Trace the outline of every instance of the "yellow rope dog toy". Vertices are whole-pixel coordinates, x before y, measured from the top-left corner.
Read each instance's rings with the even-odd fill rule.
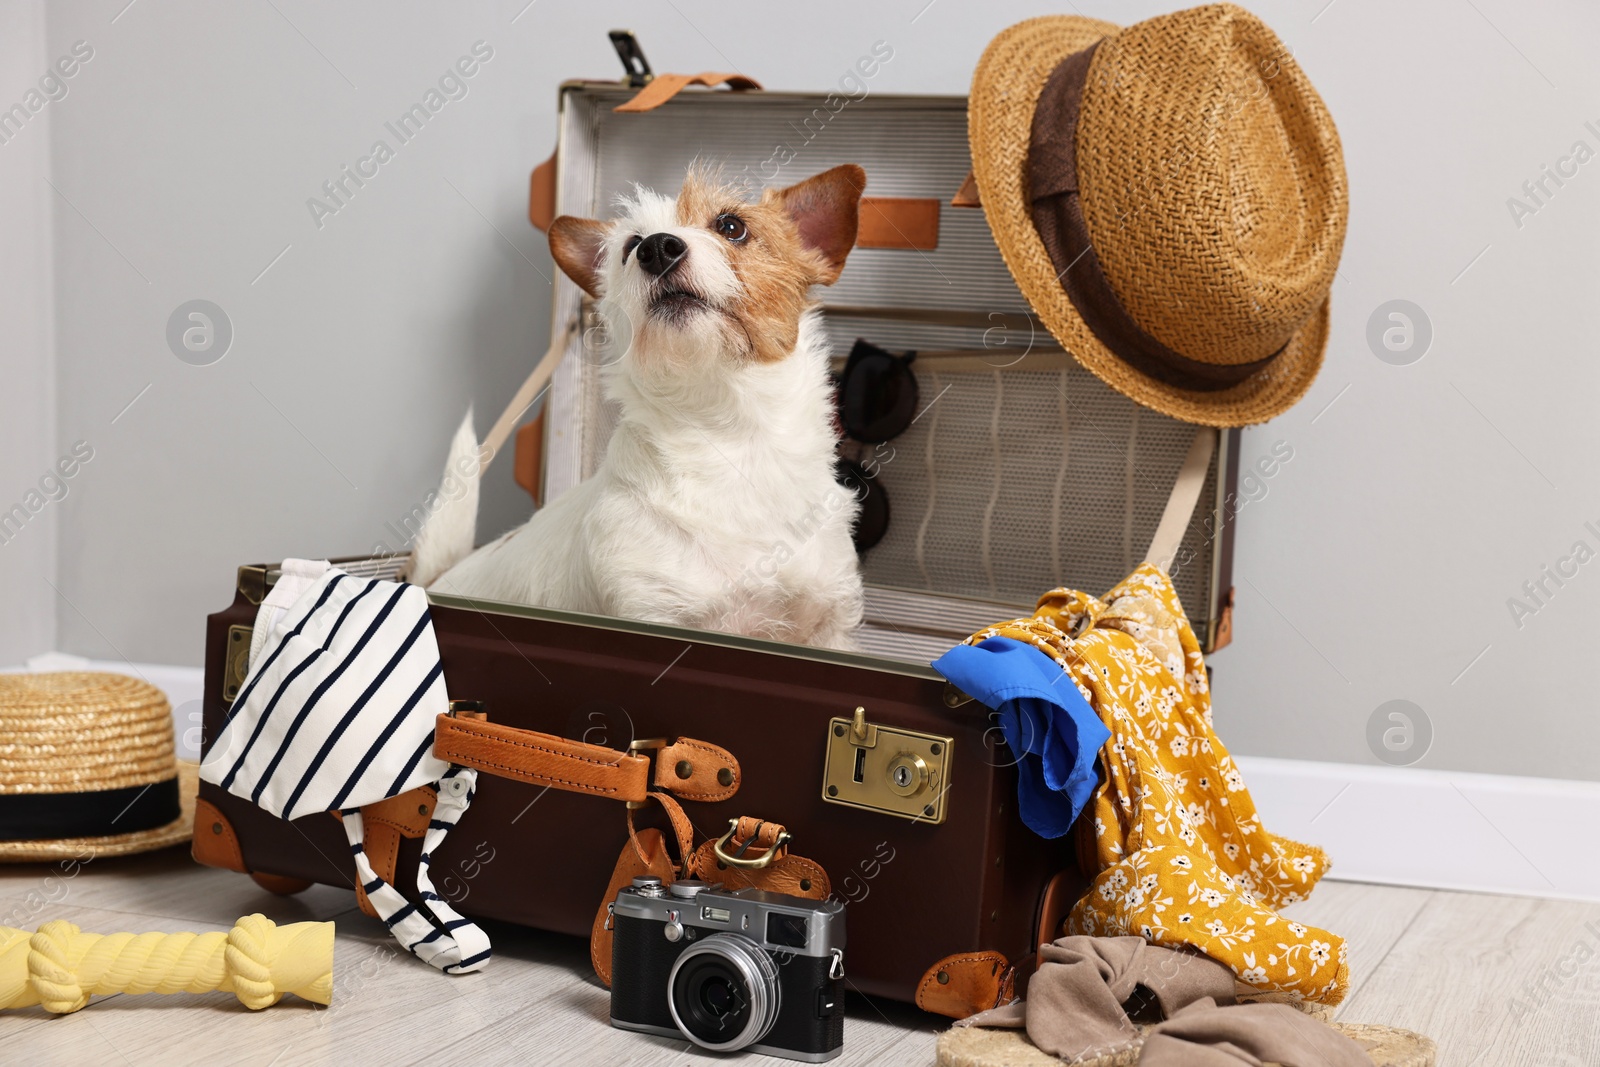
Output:
[[[258,913],[241,918],[228,933],[118,934],[104,935],[83,932],[74,924],[61,920],[45,923],[35,932],[0,926],[0,1008],[23,1008],[38,1004],[51,1013],[71,1013],[83,1008],[91,995],[229,991],[249,1009],[258,1010],[275,1004],[286,992],[325,1006],[332,1001],[333,922],[301,922],[280,927]]]

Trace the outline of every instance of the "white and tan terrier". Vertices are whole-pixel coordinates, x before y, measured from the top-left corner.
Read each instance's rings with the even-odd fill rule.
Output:
[[[835,282],[855,241],[864,171],[845,164],[750,203],[708,171],[692,169],[676,201],[643,189],[621,202],[622,216],[609,222],[562,216],[549,229],[551,253],[563,271],[597,301],[610,336],[630,339],[625,351],[604,369],[605,395],[620,406],[619,420],[595,475],[538,510],[529,522],[474,552],[477,492],[463,494],[436,511],[418,537],[410,577],[438,592],[658,622],[834,648],[850,648],[862,614],[862,588],[851,534],[858,501],[834,480],[836,431],[827,339],[810,288]],[[469,416],[454,439],[446,471],[470,468],[478,447]]]

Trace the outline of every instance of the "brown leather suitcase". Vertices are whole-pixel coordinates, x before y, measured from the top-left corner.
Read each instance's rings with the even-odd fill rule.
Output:
[[[1136,407],[1049,346],[1001,262],[980,212],[949,204],[967,172],[964,98],[868,95],[841,106],[819,94],[685,91],[643,114],[614,111],[633,91],[617,84],[577,82],[562,87],[559,156],[536,172],[530,215],[539,224],[559,212],[595,215],[631,180],[668,188],[697,154],[764,172],[776,135],[799,153],[783,174],[797,179],[841,161],[864,164],[876,210],[922,220],[918,239],[864,241],[836,285],[818,294],[839,353],[857,336],[892,349],[917,348],[922,393],[937,410],[872,459],[896,510],[887,538],[862,559],[868,602],[859,655],[547,610],[431,596],[450,697],[484,702],[493,723],[604,746],[618,760],[631,743],[685,737],[726,749],[740,766],[735,796],[683,804],[702,848],[743,816],[786,825],[794,854],[817,862],[848,909],[847,979],[852,988],[959,1015],[995,1000],[1011,979],[1007,968],[1055,931],[1082,886],[1070,837],[1045,842],[1019,822],[1012,762],[991,712],[946,686],[927,661],[982,625],[1030,612],[1034,597],[1060,582],[1099,593],[1124,577],[1157,527],[1195,428]],[[434,881],[463,913],[582,936],[590,932],[626,838],[624,806],[613,798],[481,773],[478,798],[431,864]],[[573,285],[557,276],[551,338],[567,348],[540,419],[518,435],[517,478],[540,500],[570,489],[598,464],[611,423],[597,383],[604,354],[587,351],[568,326],[593,314]],[[210,785],[203,786],[194,849],[201,861],[249,872],[269,890],[354,882],[348,845],[331,815],[305,817],[290,825]],[[1209,652],[1227,642],[1238,443],[1237,430],[1222,435],[1205,471],[1199,507],[1183,531],[1174,579]],[[243,567],[232,604],[208,620],[205,733],[213,738],[245,671],[255,610],[273,576],[271,566]],[[384,827],[402,892],[411,897],[427,798],[390,803],[365,825]],[[997,415],[1035,447],[1025,455],[992,454]],[[388,577],[397,558],[345,562],[352,572]],[[655,766],[650,777],[671,787],[677,767]],[[664,827],[659,810],[633,813]]]
[[[782,822],[792,835],[791,849],[823,866],[849,911],[847,981],[857,991],[911,1002],[927,975],[931,1007],[965,972],[929,970],[944,957],[992,951],[1014,960],[1033,950],[1047,888],[1057,879],[1052,927],[1079,886],[1071,840],[1040,841],[1016,817],[1014,771],[987,710],[947,687],[932,669],[868,657],[554,611],[434,597],[433,616],[450,696],[484,702],[494,723],[624,750],[635,740],[692,737],[727,749],[740,764],[737,794],[724,801],[684,804],[700,841],[720,836],[733,818],[746,816]],[[587,936],[626,837],[623,803],[480,772],[477,799],[431,864],[434,883],[464,914]],[[194,853],[203,862],[249,872],[270,891],[290,893],[313,882],[354,887],[353,867],[342,829],[328,813],[286,822],[210,784],[202,784]],[[208,618],[204,712],[206,745],[215,737],[244,673],[256,607],[273,577],[272,567],[243,567],[232,604]],[[852,792],[855,751],[865,752],[863,774],[884,779],[891,771],[872,751],[849,744],[858,707],[884,753],[896,745],[925,760],[927,781],[907,814],[888,814]],[[410,899],[421,838],[401,835],[395,883]],[[851,756],[833,762],[843,796],[827,799],[823,772],[831,743]],[[343,561],[354,574],[387,575],[395,560]],[[1002,974],[986,956],[979,966],[998,984]]]

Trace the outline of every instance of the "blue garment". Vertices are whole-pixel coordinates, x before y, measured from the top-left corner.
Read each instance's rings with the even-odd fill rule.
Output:
[[[1044,838],[1059,838],[1068,832],[1095,788],[1097,754],[1111,734],[1060,665],[1046,654],[1019,641],[995,636],[975,645],[957,645],[931,664],[950,682],[997,714],[999,725],[1018,766],[1018,805],[1024,824]]]

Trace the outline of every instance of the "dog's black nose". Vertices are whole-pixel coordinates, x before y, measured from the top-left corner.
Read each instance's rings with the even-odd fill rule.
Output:
[[[640,267],[652,275],[663,276],[673,269],[686,256],[688,249],[683,240],[672,234],[663,232],[654,234],[642,240],[635,250],[635,256]]]

